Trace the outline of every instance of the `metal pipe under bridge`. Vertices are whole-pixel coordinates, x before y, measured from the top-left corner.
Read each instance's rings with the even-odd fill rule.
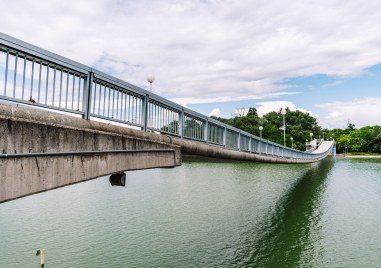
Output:
[[[308,163],[321,160],[331,153],[335,141],[321,141],[315,150],[303,152],[274,143],[230,126],[179,105],[148,91],[84,65],[6,35],[0,33],[0,99],[7,103],[0,105],[0,184],[0,201],[6,200],[120,171],[160,167],[170,167],[181,165],[181,155],[193,155],[224,159],[281,163]],[[31,180],[31,173],[36,178]]]

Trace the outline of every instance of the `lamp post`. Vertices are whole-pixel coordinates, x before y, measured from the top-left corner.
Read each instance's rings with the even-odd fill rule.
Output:
[[[155,77],[153,75],[149,75],[147,78],[147,80],[150,84],[150,92],[152,92],[152,84],[155,80]]]
[[[293,137],[292,137],[290,138],[292,143],[292,147],[291,148],[295,147],[293,145]]]
[[[262,134],[263,126],[259,126],[260,134],[260,138],[262,138]]]
[[[284,146],[286,146],[286,135],[285,137],[286,133],[285,135],[286,130],[285,121],[285,116],[287,112],[286,109],[282,109],[281,112],[281,113],[283,116],[283,124],[284,140]]]

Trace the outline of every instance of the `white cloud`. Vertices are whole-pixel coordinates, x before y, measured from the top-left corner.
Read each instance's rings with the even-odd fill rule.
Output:
[[[322,85],[322,88],[325,88],[334,87],[342,84],[346,81],[341,80],[338,80],[334,81],[334,82]]]
[[[321,125],[328,128],[343,128],[347,127],[347,123],[350,122],[354,124],[358,128],[369,125],[381,125],[381,98],[364,98],[360,99],[356,99],[351,101],[338,101],[322,104],[317,105],[317,107],[325,109],[329,112],[328,116],[318,118]]]
[[[218,108],[214,108],[209,114],[208,116],[213,116],[220,117],[220,109]]]
[[[256,104],[260,105],[257,108],[258,115],[261,117],[266,114],[270,112],[276,111],[277,113],[280,109],[284,108],[288,108],[292,111],[294,111],[298,110],[302,112],[306,112],[311,114],[309,115],[316,116],[310,111],[308,111],[302,108],[297,107],[293,102],[285,101],[268,101],[264,102],[260,102]]]
[[[57,0],[33,1],[14,0],[7,2],[7,10],[0,18],[1,31],[82,63],[95,67],[139,86],[147,87],[146,76],[151,73],[155,74],[154,91],[162,96],[181,100],[188,99],[185,103],[195,103],[237,100],[262,97],[277,93],[286,87],[278,84],[290,77],[324,74],[336,76],[357,75],[366,68],[381,62],[381,37],[379,29],[381,2],[377,0],[362,2],[355,0],[342,1],[323,0],[318,2],[302,1],[273,1],[253,0],[229,1],[225,0],[187,1],[139,1],[99,0],[70,2]]]

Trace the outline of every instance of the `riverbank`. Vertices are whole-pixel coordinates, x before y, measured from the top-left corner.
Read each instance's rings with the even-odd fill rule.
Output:
[[[361,155],[363,154],[356,155],[346,154],[348,155],[341,154],[337,154],[336,157],[343,158],[381,158],[381,155],[371,154],[367,154]]]

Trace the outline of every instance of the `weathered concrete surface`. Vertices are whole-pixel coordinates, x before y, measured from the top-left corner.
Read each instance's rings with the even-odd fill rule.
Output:
[[[258,162],[281,163],[310,163],[322,160],[325,156],[318,159],[297,159],[278,157],[274,157],[270,155],[256,154],[238,151],[232,150],[228,150],[221,147],[208,145],[202,143],[198,143],[190,141],[177,139],[173,139],[173,143],[180,146],[183,155],[196,155],[211,158],[234,160],[245,161]]]
[[[18,107],[0,104],[0,153],[5,154],[28,153],[55,152],[97,151],[108,150],[127,150],[150,149],[172,149],[176,151],[176,160],[178,165],[181,165],[181,154],[179,147],[169,143],[169,138],[165,136],[140,131],[94,121],[85,120],[69,116],[34,109],[18,108]]]
[[[136,170],[162,167],[172,167],[176,166],[175,151],[137,152],[127,153],[111,153],[103,155],[84,155],[60,156],[26,157],[3,159],[0,158],[0,202],[8,201],[17,198],[71,184],[80,182],[117,172],[129,170]]]
[[[128,154],[115,154],[92,156],[73,156],[25,157],[6,159],[0,159],[0,202],[30,194],[94,178],[115,172],[140,169],[167,167],[173,167],[181,164],[181,154],[180,147],[169,143],[167,137],[111,125],[39,110],[22,108],[6,105],[0,105],[0,154],[40,153],[125,150],[149,150],[162,149],[173,150],[169,152],[151,152]]]

